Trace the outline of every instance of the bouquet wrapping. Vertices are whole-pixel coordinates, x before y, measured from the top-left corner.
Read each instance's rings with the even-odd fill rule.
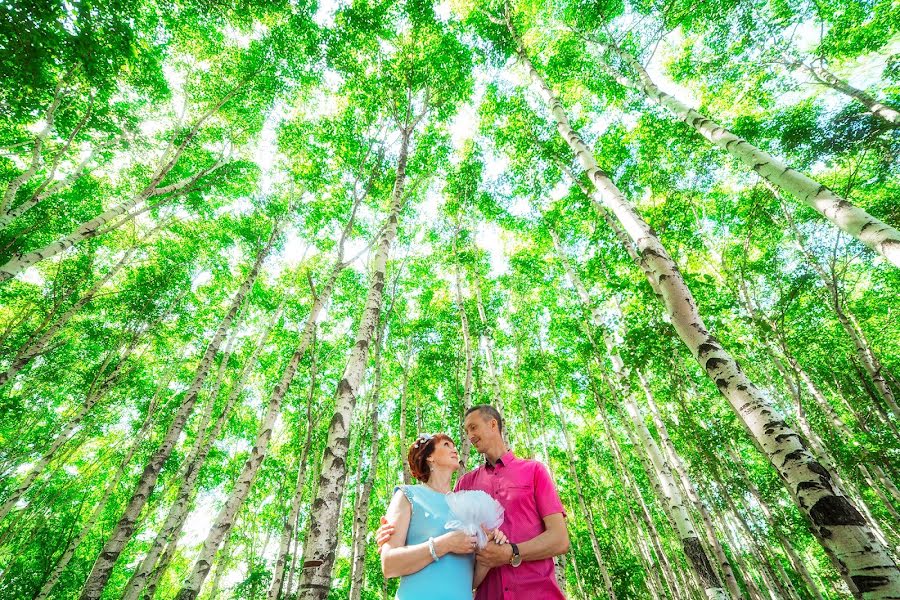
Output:
[[[467,534],[477,536],[478,548],[485,548],[488,539],[482,528],[495,529],[503,523],[504,509],[498,502],[485,492],[478,490],[472,490],[451,493],[447,495],[447,502],[451,511],[456,519],[446,523],[446,529],[464,530]]]

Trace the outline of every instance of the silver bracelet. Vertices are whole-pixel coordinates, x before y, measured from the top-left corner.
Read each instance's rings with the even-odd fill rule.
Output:
[[[434,537],[429,537],[428,542],[428,546],[429,550],[434,562],[436,562],[440,559],[437,555],[434,543]]]

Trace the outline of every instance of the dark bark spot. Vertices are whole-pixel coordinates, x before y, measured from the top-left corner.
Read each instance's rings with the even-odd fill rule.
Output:
[[[775,441],[780,444],[784,442],[793,437],[799,439],[801,438],[797,433],[793,432],[789,432],[791,433],[786,433],[776,436]]]
[[[736,388],[740,391],[746,391],[748,388],[749,387],[743,384],[739,384]]]
[[[784,462],[800,460],[804,456],[804,452],[801,448],[790,453],[785,456],[785,460]]]
[[[706,362],[705,367],[708,372],[713,370],[722,365],[727,364],[728,360],[716,357],[712,357]]]
[[[814,523],[821,528],[823,526],[829,526],[850,525],[861,526],[865,525],[865,521],[857,509],[843,496],[830,495],[822,498],[816,502],[814,506],[810,509],[810,517]]]
[[[698,537],[692,537],[683,539],[683,545],[685,553],[703,582],[705,588],[720,588],[722,585],[707,556]]]
[[[698,348],[698,356],[702,356],[707,353],[720,349],[715,345],[711,343],[702,343]]]
[[[776,421],[771,421],[765,424],[764,431],[766,435],[770,435],[774,433],[778,429],[783,429],[786,425],[785,421],[781,420],[774,420]]]
[[[831,477],[830,473],[819,463],[815,461],[813,461],[808,464],[808,468],[815,473],[821,476],[825,481],[830,481]]]
[[[802,491],[813,490],[818,490],[827,489],[820,482],[812,481],[805,481],[798,484],[797,488],[798,492]]]
[[[324,561],[316,559],[317,560],[309,560],[304,562],[303,564],[303,568],[312,568],[320,566],[324,563]]]
[[[723,378],[717,378],[715,382],[716,386],[721,390],[722,389],[727,388],[728,384],[727,380]]]
[[[661,283],[665,280],[669,278],[669,276],[664,274],[661,274],[659,278],[659,283]]]
[[[882,576],[857,575],[850,577],[860,592],[863,593],[876,591],[890,583],[889,578]]]
[[[348,380],[346,378],[342,378],[338,385],[338,395],[352,395],[353,392]],[[332,419],[331,425],[334,426],[335,421],[339,419],[342,427],[343,427],[343,418],[340,414],[336,413]]]
[[[819,532],[820,532],[821,537],[825,539],[828,539],[832,537],[832,532],[830,529],[824,528],[820,528]]]

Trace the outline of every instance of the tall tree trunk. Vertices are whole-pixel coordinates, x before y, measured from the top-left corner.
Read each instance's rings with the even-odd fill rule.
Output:
[[[502,393],[496,366],[494,355],[494,342],[492,333],[486,315],[482,298],[480,279],[476,271],[473,276],[475,294],[479,318],[481,326],[480,343],[484,350],[485,356],[485,361],[487,366],[492,395],[493,403],[502,414],[504,408]]]
[[[462,398],[463,415],[472,405],[473,354],[470,327],[465,308],[462,287],[462,279],[457,250],[457,238],[459,234],[459,224],[457,224],[452,243],[454,258],[454,279],[455,301],[459,315],[465,360],[465,375]],[[468,436],[463,435],[460,451],[460,462],[461,468],[458,474],[460,476],[466,472],[471,446]],[[463,429],[461,422],[459,429]]]
[[[617,80],[627,87],[639,90],[651,100],[668,109],[712,143],[750,167],[763,178],[814,209],[840,229],[878,253],[895,266],[900,267],[900,231],[876,218],[806,175],[789,167],[777,159],[663,91],[654,83],[642,65],[627,52],[613,44],[601,45],[623,60],[637,74],[633,80],[618,73],[613,73]]]
[[[231,339],[226,347],[212,391],[209,396],[208,403],[200,417],[194,447],[184,462],[184,466],[178,476],[179,488],[165,520],[146,555],[131,577],[122,596],[122,600],[137,600],[145,586],[149,589],[148,596],[152,599],[156,583],[168,566],[168,562],[159,558],[167,546],[171,546],[173,552],[189,512],[199,475],[209,453],[224,427],[267,340],[272,329],[281,319],[283,306],[279,306],[269,326],[264,328],[225,402],[217,419],[213,423],[212,418],[217,398],[231,354],[230,347]],[[207,431],[211,422],[213,427]]]
[[[220,323],[199,364],[192,384],[185,392],[184,398],[169,427],[163,440],[146,465],[139,479],[136,487],[124,511],[96,561],[81,593],[81,600],[99,600],[119,555],[132,534],[137,520],[155,486],[163,465],[171,454],[192,411],[198,395],[206,379],[221,344],[247,294],[255,282],[263,263],[273,246],[279,231],[276,224],[265,247],[261,249],[247,277],[238,290],[224,318]]]
[[[648,533],[651,543],[659,561],[669,589],[672,594],[680,598],[686,597],[679,585],[673,568],[661,544],[661,536],[637,484],[629,471],[617,439],[614,437],[610,423],[596,387],[593,377],[589,377],[591,388],[609,446],[612,450],[622,478],[636,501],[640,509],[639,514]]]
[[[664,420],[647,381],[642,373],[638,372],[638,377],[645,394],[654,424],[659,434],[669,461],[679,478],[686,493],[700,516],[703,523],[709,545],[712,549],[721,569],[725,582],[732,597],[739,600],[742,596],[731,565],[717,536],[709,510],[700,497],[694,483],[690,479],[684,462],[676,450],[669,434],[667,426]]]
[[[406,453],[409,446],[408,442],[407,417],[408,383],[413,351],[412,346],[412,334],[407,339],[407,348],[406,359],[402,377],[399,407],[400,412],[399,419],[399,437],[400,453],[403,472],[403,481],[404,485],[408,485],[412,482],[412,477],[409,464],[406,457]]]
[[[650,460],[658,478],[660,499],[663,501],[680,537],[684,551],[695,573],[703,585],[707,597],[727,599],[728,594],[723,587],[715,570],[696,532],[689,514],[667,462],[645,425],[635,401],[627,389],[628,385],[623,363],[608,335],[604,331],[607,353],[613,365],[613,370],[618,380],[618,394],[623,400],[625,408],[635,427],[638,437]],[[593,327],[600,327],[600,319],[587,290],[566,256],[556,232],[551,229],[551,236],[560,259],[587,312],[591,315],[590,322]]]
[[[8,382],[33,359],[45,352],[50,342],[63,327],[70,321],[72,317],[79,313],[114,276],[126,266],[136,251],[140,248],[142,244],[138,244],[126,250],[121,258],[99,279],[68,309],[56,319],[54,323],[42,331],[38,332],[25,346],[18,351],[6,371],[0,374],[0,387]]]
[[[380,399],[382,380],[382,348],[384,341],[384,330],[386,323],[382,323],[377,334],[374,361],[375,378],[371,401],[372,405],[368,424],[370,428],[371,444],[369,451],[369,465],[368,472],[360,487],[354,512],[352,540],[350,587],[349,600],[360,600],[364,584],[366,549],[366,535],[369,515],[370,499],[377,471],[379,442],[379,428],[378,411]]]
[[[325,600],[330,587],[337,537],[333,524],[337,523],[343,498],[346,475],[346,459],[349,446],[349,426],[351,422],[357,393],[365,372],[369,346],[381,313],[387,259],[392,242],[396,236],[406,177],[406,166],[412,127],[408,126],[401,131],[401,145],[392,195],[391,211],[378,243],[364,311],[360,321],[356,340],[338,386],[334,413],[329,426],[316,496],[311,509],[309,530],[303,553],[304,561],[300,584],[299,597],[305,600]]]
[[[809,518],[814,527],[829,534],[821,538],[839,562],[846,565],[849,574],[865,598],[875,598],[890,594],[900,595],[900,570],[884,545],[880,544],[858,510],[834,481],[831,475],[808,451],[798,436],[740,368],[735,360],[707,330],[694,299],[679,270],[650,227],[627,201],[622,193],[599,167],[593,155],[578,133],[572,129],[561,103],[531,64],[517,37],[520,58],[555,119],[559,133],[580,160],[607,207],[617,218],[637,246],[640,254],[653,271],[669,317],[677,333],[743,422],[760,448],[790,487],[799,507]],[[509,23],[510,33],[516,34]]]
[[[232,526],[237,513],[249,493],[254,479],[265,458],[275,421],[280,414],[282,402],[311,343],[319,314],[329,299],[334,287],[337,277],[345,265],[339,257],[326,285],[315,297],[304,327],[299,344],[283,372],[280,380],[271,394],[265,414],[260,424],[253,447],[236,482],[231,494],[213,523],[190,573],[185,580],[176,598],[180,600],[192,600],[197,597],[212,566],[225,535]]]
[[[292,555],[292,561],[296,561],[296,547],[297,526],[306,478],[307,462],[313,439],[313,432],[318,421],[313,416],[313,403],[315,399],[317,370],[316,357],[316,340],[314,331],[311,351],[310,374],[310,385],[307,400],[307,425],[305,433],[304,442],[298,464],[297,476],[295,482],[290,510],[284,524],[279,542],[279,551],[275,562],[272,583],[268,592],[267,600],[278,600],[282,595],[282,585],[287,559],[292,542],[294,542],[295,551]],[[284,591],[289,595],[292,582],[290,578],[287,587]]]
[[[81,241],[113,230],[129,220],[129,213],[152,198],[168,196],[158,202],[157,206],[172,199],[178,195],[189,191],[203,178],[217,170],[225,164],[223,160],[219,160],[211,166],[171,184],[160,186],[163,180],[177,163],[186,148],[197,135],[205,122],[214,115],[251,81],[246,79],[223,96],[218,103],[205,112],[195,123],[182,141],[164,154],[161,165],[157,168],[149,183],[137,194],[128,200],[107,210],[77,227],[74,232],[37,250],[16,256],[0,267],[0,283],[14,277],[21,271],[35,263],[63,252]]]
[[[587,527],[593,553],[603,580],[607,596],[612,600],[616,600],[617,598],[610,574],[603,558],[594,524],[594,517],[590,508],[585,501],[584,493],[579,476],[575,468],[574,447],[568,429],[563,408],[558,397],[555,383],[551,378],[550,383],[554,407],[560,420],[560,425],[563,435],[568,458],[567,465],[571,480],[574,484],[578,502]]]
[[[816,81],[852,98],[864,106],[867,110],[880,119],[894,126],[900,125],[900,111],[875,99],[864,91],[853,86],[841,79],[819,64],[808,64],[804,62],[795,62],[791,66],[800,67],[814,77]]]
[[[132,437],[132,442],[121,461],[117,470],[107,482],[106,487],[102,496],[83,525],[79,533],[69,543],[50,574],[44,582],[39,592],[35,595],[34,600],[46,600],[50,595],[62,574],[78,548],[87,536],[102,514],[109,499],[115,491],[124,476],[129,465],[151,427],[153,419],[156,414],[159,397],[168,386],[174,373],[170,372],[167,376],[162,379],[149,403],[146,415],[136,434]]]

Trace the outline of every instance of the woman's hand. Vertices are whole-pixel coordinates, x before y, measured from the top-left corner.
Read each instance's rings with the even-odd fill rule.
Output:
[[[442,556],[449,553],[456,554],[471,554],[475,552],[477,548],[477,538],[473,535],[469,535],[465,532],[460,530],[456,530],[442,535],[435,539],[435,548],[438,555]]]
[[[497,529],[486,531],[488,538],[500,545],[508,543],[509,541],[506,535],[498,528]]]

